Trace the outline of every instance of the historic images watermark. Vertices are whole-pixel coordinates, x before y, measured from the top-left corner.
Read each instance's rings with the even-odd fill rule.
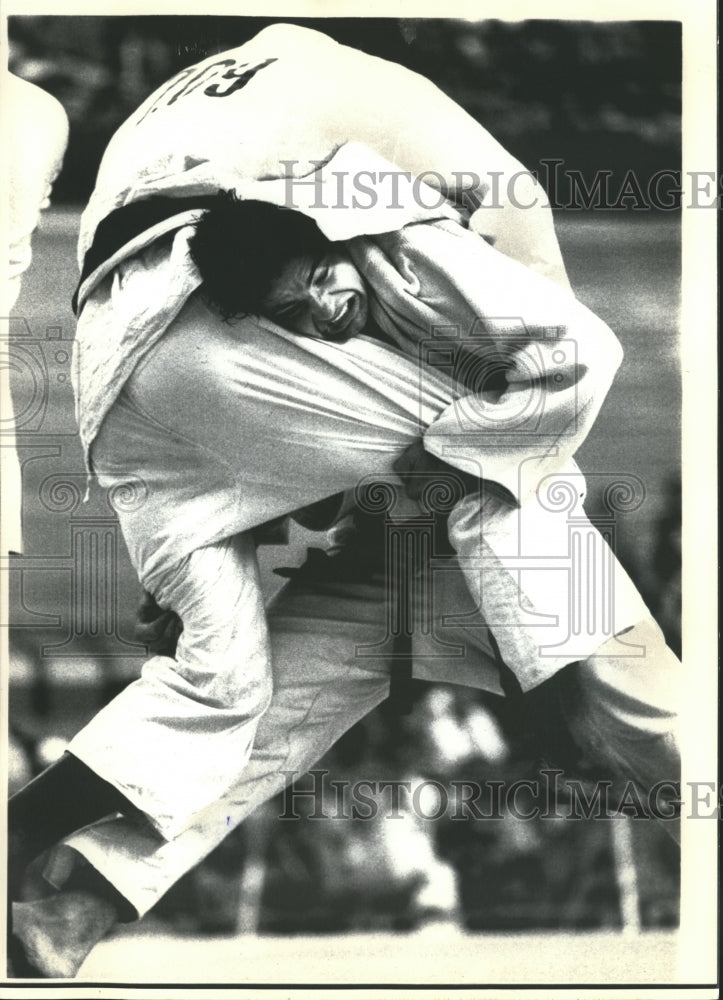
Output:
[[[0,571],[8,573],[14,629],[46,628],[58,633],[58,641],[47,636],[41,655],[52,657],[143,657],[146,648],[122,633],[119,513],[140,508],[148,497],[144,482],[128,477],[104,494],[104,502],[84,503],[88,471],[78,466],[70,382],[71,346],[68,331],[57,325],[39,332],[23,318],[5,320],[0,345],[4,364],[15,373],[17,412],[2,425],[3,444],[18,447],[24,490],[23,504],[64,525],[67,535],[67,550],[50,555],[31,550],[3,561]],[[449,449],[457,443],[466,455],[494,454],[512,435],[525,454],[560,445],[560,435],[545,434],[545,421],[559,378],[571,401],[563,438],[577,432],[577,383],[573,374],[581,370],[576,340],[556,327],[528,331],[517,318],[486,316],[468,330],[449,325],[431,331],[418,345],[420,412],[427,378],[445,377],[456,400]],[[450,551],[441,538],[446,518],[470,488],[446,451],[447,466],[434,474],[409,472],[403,486],[395,476],[368,475],[355,484],[355,501],[363,513],[376,515],[384,522],[385,568],[388,597],[385,627],[377,642],[355,649],[357,658],[419,660],[403,641],[420,630],[428,637],[424,659],[465,660],[469,643],[479,637],[480,621],[464,616],[465,633],[448,631],[456,623],[449,611],[437,614],[437,582],[450,573]],[[607,639],[616,633],[612,612],[615,582],[611,561],[616,547],[614,524],[619,515],[639,506],[646,498],[643,483],[631,474],[596,474],[604,479],[605,517],[584,530],[577,512],[584,477],[555,475],[541,483],[540,501],[547,514],[563,521],[569,540],[564,559],[557,553],[531,554],[523,550],[508,568],[525,579],[549,572],[550,556],[556,554],[556,580],[567,591],[558,614],[573,659],[585,651],[577,648],[584,619],[576,583],[585,568],[579,554],[599,539],[597,609]],[[58,573],[57,593],[64,595],[58,613],[50,616],[34,609],[35,579]],[[517,376],[515,404],[506,406],[502,423],[496,418],[494,402],[513,355]],[[543,626],[539,631],[540,656],[559,654],[559,637]],[[497,568],[497,559],[484,557],[481,543],[468,567],[474,572]],[[412,486],[420,509],[415,517],[399,520],[398,514]],[[474,461],[478,482],[485,477],[484,461]],[[508,625],[489,616],[483,627]],[[524,352],[513,350],[521,337],[525,342]],[[60,462],[68,454],[69,469],[60,470]],[[100,640],[103,647],[87,645],[87,639]]]
[[[304,775],[296,771],[282,771],[286,782],[280,819],[353,820],[402,819],[409,816],[425,821],[449,820],[455,821],[500,820],[510,817],[521,820],[610,820],[619,816],[667,821],[679,819],[720,819],[721,802],[716,803],[716,782],[688,781],[682,788],[679,780],[660,780],[644,793],[632,780],[614,783],[608,780],[584,781],[567,776],[563,770],[552,768],[540,769],[538,778],[508,780],[459,778],[443,781],[432,779],[331,779],[329,769],[316,768]]]
[[[620,636],[630,624],[624,600],[627,584],[616,559],[619,520],[644,505],[647,493],[643,480],[629,472],[598,471],[584,475],[568,460],[585,429],[585,414],[595,393],[601,394],[612,375],[617,355],[606,356],[607,332],[599,344],[586,328],[528,327],[522,317],[480,316],[469,329],[451,323],[434,329],[417,344],[420,401],[440,375],[448,382],[451,401],[436,428],[431,460],[426,437],[423,460],[397,461],[394,473],[366,475],[356,484],[355,507],[383,524],[387,597],[385,631],[375,642],[355,647],[356,658],[388,657],[393,662],[448,661],[451,671],[479,648],[490,654],[489,630],[516,662],[520,657],[535,664],[526,668],[527,681],[538,683],[565,662],[585,659],[606,642],[604,656],[646,657],[646,649]],[[463,571],[472,606],[458,592],[456,609],[443,595],[455,570]],[[590,486],[599,497],[588,517],[582,503]],[[424,635],[424,651],[411,649],[414,635]],[[406,500],[415,499],[418,511],[411,517]],[[591,342],[595,344],[595,373],[589,359]]]
[[[723,178],[713,171],[684,171],[666,167],[644,176],[629,168],[622,177],[616,177],[613,170],[600,169],[587,176],[580,169],[566,168],[563,159],[541,159],[539,170],[522,170],[514,172],[491,171],[481,174],[474,171],[453,171],[449,178],[434,170],[427,170],[413,177],[410,172],[399,170],[328,170],[328,177],[321,174],[329,160],[311,160],[306,164],[296,160],[281,160],[284,174],[286,208],[297,209],[309,200],[308,190],[301,196],[301,188],[313,188],[314,197],[309,206],[313,209],[380,209],[400,210],[407,206],[410,197],[413,204],[425,210],[437,210],[451,198],[460,207],[469,211],[501,209],[506,203],[518,209],[547,208],[572,210],[635,211],[721,208],[723,195],[715,190],[723,185]]]
[[[141,661],[147,654],[146,646],[123,634],[122,560],[123,546],[117,513],[143,505],[148,492],[143,481],[130,477],[87,503],[88,471],[79,463],[71,381],[72,330],[60,322],[40,328],[37,321],[19,317],[0,318],[0,364],[13,374],[14,411],[3,414],[0,430],[0,448],[17,453],[21,485],[21,519],[27,542],[24,551],[0,554],[0,569],[8,595],[8,621],[0,621],[0,628],[12,627],[16,635],[43,630],[39,656],[61,665],[82,658],[92,662],[120,657]],[[48,534],[58,539],[58,547],[46,547]],[[52,614],[48,609],[47,593],[53,588]]]

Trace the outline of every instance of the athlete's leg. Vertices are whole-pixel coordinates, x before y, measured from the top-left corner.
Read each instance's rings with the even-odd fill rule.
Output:
[[[382,581],[334,586],[322,593],[296,583],[288,584],[269,612],[274,693],[266,713],[261,717],[250,760],[236,759],[237,778],[229,792],[198,816],[192,825],[173,840],[165,840],[149,827],[122,817],[110,818],[72,836],[56,851],[46,876],[60,885],[71,872],[69,886],[76,886],[73,850],[79,852],[90,865],[99,878],[95,899],[107,897],[103,890],[104,880],[127,901],[125,920],[145,913],[182,875],[202,859],[257,806],[283,788],[291,773],[305,773],[349,727],[387,697],[389,686],[388,667],[378,661],[358,660],[355,646],[377,640],[386,620]],[[83,959],[107,929],[92,920],[85,921],[85,952],[74,937],[73,958],[68,949],[57,902],[41,901],[15,905],[14,916],[18,935],[33,933],[28,945],[41,971],[57,969],[72,959],[76,967],[67,975],[74,975]],[[232,766],[234,761],[218,759],[219,768]],[[42,940],[45,958],[39,955],[36,942]]]
[[[628,781],[634,786],[645,814],[664,820],[665,829],[677,840],[680,790],[680,754],[677,727],[678,714],[682,700],[682,666],[666,644],[660,628],[649,617],[621,636],[619,642],[605,644],[593,656],[571,668],[561,688],[562,709],[572,737],[590,759],[617,780],[623,792]],[[629,645],[630,655],[621,654],[620,642]]]
[[[165,579],[158,598],[181,611],[185,626],[175,658],[156,655],[144,665],[142,677],[123,692],[70,743],[70,753],[15,796],[9,805],[9,898],[18,899],[24,869],[34,856],[70,833],[109,814],[124,813],[128,827],[145,840],[155,838],[149,818],[157,825],[186,823],[229,788],[250,753],[258,720],[268,703],[271,691],[268,642],[253,541],[245,534],[194,552]],[[63,908],[49,902],[48,926],[27,944],[34,954],[43,941],[46,949],[54,928],[61,933]],[[36,923],[44,910],[22,904],[13,908],[12,921],[16,936]],[[102,883],[102,912],[123,910],[124,901],[109,884]],[[62,967],[70,952],[56,965],[52,959],[47,969]],[[98,924],[91,921],[82,923],[89,933]]]
[[[492,628],[505,663],[515,673],[524,691],[533,689],[566,665],[589,659],[605,644],[608,657],[612,648],[623,657],[629,647],[613,638],[649,616],[649,611],[628,574],[584,510],[585,478],[572,462],[563,470],[542,480],[539,491],[517,507],[487,486],[459,502],[450,516],[450,540],[455,550],[469,590],[476,600],[482,617]]]
[[[356,646],[377,637],[384,618],[383,589],[373,584],[350,584],[322,594],[295,583],[288,584],[270,611],[269,620],[272,649],[273,697],[259,723],[250,760],[236,760],[237,777],[230,791],[209,807],[180,835],[168,841],[126,820],[111,820],[98,824],[67,841],[130,900],[138,914],[144,914],[182,874],[208,854],[236,826],[261,803],[278,792],[287,781],[286,772],[303,773],[317,761],[343,733],[387,696],[389,684],[388,667],[377,662],[372,669],[354,655]],[[219,761],[220,766],[232,766],[234,761]]]
[[[145,662],[140,679],[127,687],[86,726],[69,745],[69,750],[116,787],[146,815],[161,834],[172,838],[202,810],[226,791],[250,754],[258,721],[268,705],[272,688],[266,620],[262,603],[254,544],[247,534],[196,551],[177,566],[155,593],[159,603],[177,610],[184,624],[175,657],[156,656]]]

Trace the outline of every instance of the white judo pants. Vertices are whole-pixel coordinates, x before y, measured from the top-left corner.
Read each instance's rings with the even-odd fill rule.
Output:
[[[356,655],[358,645],[377,641],[385,626],[386,607],[383,580],[337,585],[319,590],[293,581],[284,588],[269,611],[273,692],[269,706],[258,722],[250,758],[238,760],[238,777],[233,787],[200,815],[188,829],[169,841],[125,818],[109,818],[69,838],[65,843],[81,853],[130,903],[140,916],[149,910],[174,883],[219,844],[231,829],[243,821],[257,806],[284,788],[288,775],[300,775],[314,765],[342,734],[387,697],[389,690],[389,663],[372,663]],[[625,639],[646,645],[646,656],[632,659],[600,655],[574,667],[571,682],[562,692],[562,713],[574,739],[596,764],[612,776],[635,782],[643,795],[658,781],[678,781],[679,766],[675,730],[679,665],[652,620],[638,625]],[[448,660],[437,663],[438,680],[450,683],[454,678]]]

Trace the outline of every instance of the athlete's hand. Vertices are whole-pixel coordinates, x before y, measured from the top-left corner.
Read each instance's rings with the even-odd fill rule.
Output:
[[[407,496],[413,500],[419,500],[427,487],[436,480],[448,486],[459,483],[465,493],[479,488],[479,480],[451,466],[425,450],[422,438],[407,447],[392,465],[402,480]]]
[[[174,657],[179,636],[183,630],[183,625],[181,619],[175,612],[160,608],[150,593],[145,591],[136,615],[135,635],[138,640],[148,646],[150,652],[159,655]]]

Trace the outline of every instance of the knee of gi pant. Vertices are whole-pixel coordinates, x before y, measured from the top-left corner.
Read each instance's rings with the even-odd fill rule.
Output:
[[[591,716],[608,727],[633,739],[664,735],[675,730],[681,702],[682,668],[680,661],[667,646],[661,630],[651,618],[638,623],[631,629],[607,641],[590,657],[578,665],[576,676],[578,711]]]
[[[268,705],[272,691],[269,638],[254,547],[250,537],[237,536],[195,551],[169,571],[154,595],[161,606],[170,607],[178,613],[183,623],[174,659],[158,655],[144,666],[144,676],[212,708],[239,710],[245,715],[259,715]]]
[[[174,701],[179,697],[188,702],[215,711],[238,716],[244,719],[257,718],[267,710],[273,693],[272,675],[265,656],[260,664],[251,662],[259,657],[217,659],[217,670],[213,672],[206,669],[200,669],[192,656],[186,658],[180,642],[176,660],[163,656],[152,657],[143,666],[141,677],[145,684],[165,690]]]

